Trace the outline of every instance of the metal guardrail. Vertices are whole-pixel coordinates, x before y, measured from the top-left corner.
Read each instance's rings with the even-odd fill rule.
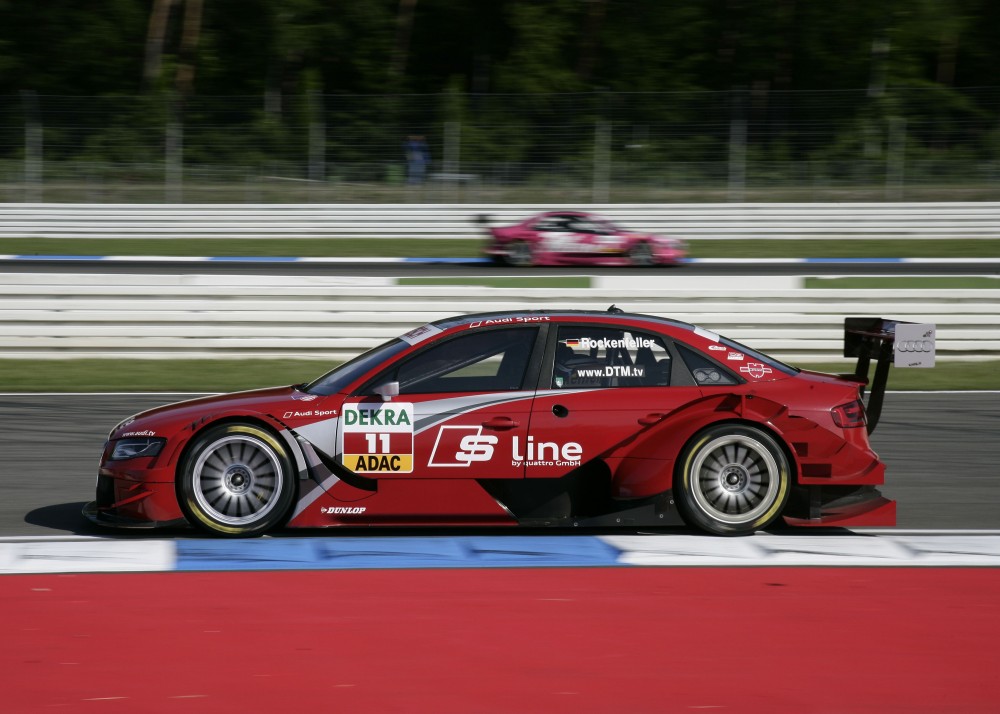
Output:
[[[0,237],[80,238],[211,238],[252,239],[308,238],[327,239],[350,238],[476,238],[484,234],[475,217],[487,213],[496,224],[508,224],[545,210],[586,210],[598,212],[630,229],[670,235],[690,240],[745,239],[778,239],[799,240],[815,238],[933,240],[953,238],[1000,238],[1000,203],[831,203],[619,204],[587,205],[509,204],[75,204],[16,203],[0,204]]]
[[[695,323],[792,362],[841,360],[844,316],[878,314],[896,319],[937,324],[937,352],[939,359],[996,359],[1000,351],[1000,290],[876,290],[804,289],[762,290],[744,288],[642,289],[485,288],[480,286],[395,286],[386,278],[345,278],[314,276],[142,275],[51,274],[9,273],[0,286],[0,358],[70,358],[267,357],[342,360],[429,321],[461,313],[530,308],[606,309],[611,302],[628,311],[661,315]]]

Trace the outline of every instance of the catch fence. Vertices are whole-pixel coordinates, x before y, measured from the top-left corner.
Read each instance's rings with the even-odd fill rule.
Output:
[[[875,97],[866,90],[832,91],[608,92],[509,95],[449,93],[418,95],[339,95],[190,97],[181,105],[167,96],[68,97],[24,94],[0,98],[0,201],[144,202],[512,202],[565,200],[591,203],[792,200],[978,200],[1000,196],[1000,86],[953,90],[956,101],[941,103],[930,88],[889,88]],[[408,164],[405,144],[412,139],[426,144],[429,164],[417,172]]]

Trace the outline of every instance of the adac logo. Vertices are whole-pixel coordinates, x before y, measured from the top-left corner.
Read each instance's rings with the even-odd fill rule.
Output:
[[[761,378],[767,374],[771,374],[773,370],[769,367],[760,363],[753,362],[740,366],[740,372],[747,374],[755,378]]]
[[[498,442],[498,437],[490,435],[483,435],[481,426],[444,425],[440,427],[427,466],[438,467],[468,467],[474,462],[490,461],[494,454],[494,447]]]

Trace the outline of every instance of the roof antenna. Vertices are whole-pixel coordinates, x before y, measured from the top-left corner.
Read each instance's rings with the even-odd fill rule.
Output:
[[[622,314],[625,312],[614,304],[613,303],[607,310],[608,313],[617,314]]]

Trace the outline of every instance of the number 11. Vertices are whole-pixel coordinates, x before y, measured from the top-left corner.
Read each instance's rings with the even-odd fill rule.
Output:
[[[385,454],[389,453],[389,433],[366,433],[365,437],[368,443],[368,453],[372,454],[377,453]],[[376,437],[378,437],[378,444],[376,441]]]

